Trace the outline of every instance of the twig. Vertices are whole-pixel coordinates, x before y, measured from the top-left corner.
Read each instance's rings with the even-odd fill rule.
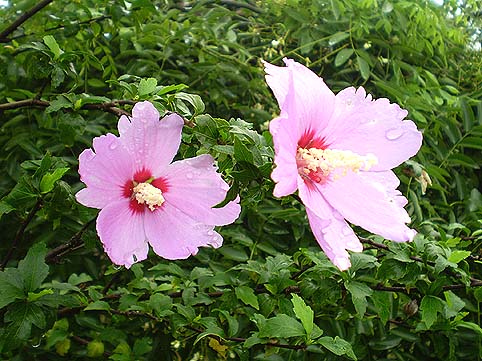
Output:
[[[87,345],[91,342],[90,341],[75,335],[71,336],[73,340],[82,345]],[[109,357],[113,354],[107,351],[104,351],[103,354],[104,357]]]
[[[89,24],[93,22],[96,22],[111,18],[111,16],[109,15],[103,15],[98,17],[74,23],[71,23],[70,26],[78,25],[82,25]],[[37,34],[33,32],[34,33],[22,34],[12,37],[9,39],[4,39],[7,40],[15,40],[26,37],[34,35],[38,35]],[[62,24],[57,25],[57,26],[49,28],[43,30],[44,33],[53,31],[65,28],[66,25]]]
[[[19,27],[23,23],[42,9],[54,0],[42,0],[35,5],[20,16],[10,25],[0,33],[0,43],[3,43],[11,41],[7,37]]]
[[[107,112],[114,114],[118,116],[125,115],[130,116],[130,113],[119,108],[116,107],[125,104],[132,105],[136,103],[135,101],[127,100],[118,100],[104,103],[90,104],[85,104],[79,109],[95,110],[99,110]],[[46,107],[50,106],[50,102],[38,99],[28,99],[24,100],[18,101],[8,103],[0,104],[0,111],[7,110],[16,109],[24,107]]]
[[[23,222],[22,222],[20,227],[17,232],[13,242],[7,254],[2,262],[0,266],[0,270],[3,271],[11,258],[13,253],[17,248],[18,244],[23,237],[25,230],[32,220],[35,215],[40,209],[42,205],[42,200],[38,199],[36,203]]]
[[[86,223],[82,227],[68,242],[57,247],[53,249],[46,255],[45,260],[46,263],[54,263],[58,262],[59,257],[64,255],[82,246],[83,242],[81,237],[86,230],[90,225],[94,223],[96,218],[93,218]]]
[[[114,101],[102,103],[90,104],[85,104],[79,108],[85,110],[99,110],[111,113],[119,117],[124,114],[129,117],[132,115],[130,113],[122,109],[118,108],[118,106],[129,105],[135,105],[138,101],[128,100],[114,100]],[[16,109],[24,107],[46,107],[50,106],[50,102],[34,98],[35,99],[29,99],[6,103],[0,105],[0,111]],[[185,125],[192,128],[194,125],[193,121],[189,120],[185,118],[181,115],[177,113],[168,111],[164,115],[176,114],[180,116],[183,120]],[[64,109],[67,111],[71,111],[71,109]]]

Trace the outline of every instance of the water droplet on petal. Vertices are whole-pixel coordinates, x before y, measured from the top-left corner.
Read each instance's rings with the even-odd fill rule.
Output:
[[[109,145],[109,149],[111,150],[115,150],[118,146],[117,142],[113,142]]]
[[[207,235],[211,236],[215,233],[211,230],[209,230],[207,233]]]
[[[388,140],[395,140],[399,138],[403,135],[403,132],[401,128],[397,127],[398,128],[393,128],[388,130],[385,135]]]
[[[186,178],[191,179],[193,178],[193,174],[191,173],[186,173]]]

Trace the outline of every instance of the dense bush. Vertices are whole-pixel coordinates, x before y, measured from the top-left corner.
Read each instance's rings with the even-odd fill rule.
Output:
[[[442,7],[427,0],[342,0],[196,1],[41,1],[25,0],[0,6],[1,25],[0,32],[0,142],[1,146],[0,221],[3,236],[0,261],[0,347],[2,359],[26,360],[102,358],[116,360],[209,360],[213,359],[298,360],[479,360],[482,356],[480,317],[482,297],[482,203],[480,166],[482,162],[482,67],[479,1],[446,1]],[[272,141],[266,124],[280,111],[265,82],[261,58],[279,66],[283,57],[291,57],[317,72],[335,92],[349,86],[363,86],[375,97],[385,97],[405,108],[425,137],[420,153],[396,170],[417,237],[412,243],[395,244],[356,228],[366,250],[351,255],[352,268],[340,273],[320,250],[309,228],[304,209],[296,195],[278,199],[272,196]],[[219,229],[225,244],[218,250],[206,248],[187,260],[168,261],[154,255],[128,269],[113,266],[103,250],[95,231],[96,210],[79,205],[73,195],[82,188],[77,171],[79,153],[92,146],[93,137],[116,131],[117,119],[140,100],[151,100],[161,112],[177,112],[186,119],[179,159],[209,152],[216,160],[224,179],[231,185],[227,198],[241,197],[242,215],[234,224]]]

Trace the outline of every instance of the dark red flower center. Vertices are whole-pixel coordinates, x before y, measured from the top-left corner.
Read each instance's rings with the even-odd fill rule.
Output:
[[[159,207],[161,207],[164,201],[163,193],[167,192],[169,187],[167,181],[163,178],[153,178],[152,173],[144,167],[143,169],[135,173],[132,180],[127,181],[123,187],[123,197],[130,199],[130,208],[135,212],[144,212],[146,208],[153,211]]]

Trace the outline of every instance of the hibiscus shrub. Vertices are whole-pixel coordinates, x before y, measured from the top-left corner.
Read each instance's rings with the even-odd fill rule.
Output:
[[[1,176],[0,223],[4,236],[0,251],[0,358],[14,360],[110,359],[115,360],[478,360],[482,358],[480,311],[482,299],[482,209],[481,180],[482,121],[480,1],[445,0],[443,5],[417,0],[165,1],[0,1],[0,110]],[[351,126],[372,118],[383,123],[355,134]],[[371,188],[360,190],[353,171],[360,172]],[[399,138],[399,131],[412,134],[408,142],[391,143]],[[395,130],[382,126],[392,120]]]

